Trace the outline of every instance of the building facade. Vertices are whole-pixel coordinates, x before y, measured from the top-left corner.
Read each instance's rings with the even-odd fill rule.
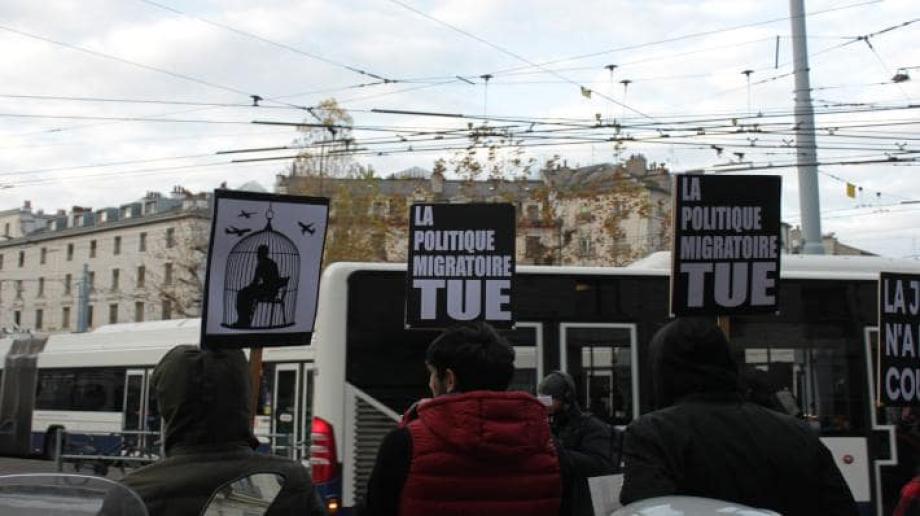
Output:
[[[664,167],[647,163],[643,156],[632,156],[623,164],[606,164],[572,169],[561,165],[544,171],[540,179],[492,179],[481,181],[446,179],[442,172],[402,174],[386,178],[338,178],[284,175],[277,178],[276,188],[279,193],[320,195],[332,198],[324,264],[342,260],[381,261],[405,261],[408,249],[407,231],[409,207],[413,202],[507,202],[515,205],[517,214],[517,262],[521,264],[610,266],[627,264],[650,253],[669,248],[671,176]]]
[[[177,186],[169,196],[149,192],[142,200],[115,207],[96,210],[76,206],[68,211],[61,210],[54,214],[34,213],[28,203],[19,209],[0,212],[0,230],[4,231],[0,244],[0,329],[42,332],[77,331],[81,307],[85,304],[88,329],[111,323],[166,319],[198,315],[203,277],[203,262],[206,254],[209,222],[209,195],[193,194]],[[81,303],[81,286],[85,283],[89,292]]]

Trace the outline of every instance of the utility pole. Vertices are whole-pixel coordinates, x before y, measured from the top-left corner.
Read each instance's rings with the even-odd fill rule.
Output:
[[[795,107],[796,139],[801,218],[803,241],[803,254],[824,254],[822,239],[819,196],[814,116],[810,92],[810,84],[805,21],[804,0],[790,0],[790,8],[793,48],[795,87]]]
[[[77,323],[77,332],[86,332],[88,328],[88,320],[89,300],[90,292],[88,264],[84,264],[78,290]]]

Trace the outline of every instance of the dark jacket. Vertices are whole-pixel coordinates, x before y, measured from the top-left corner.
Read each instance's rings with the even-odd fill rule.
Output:
[[[653,377],[657,404],[666,408],[647,414],[630,424],[626,431],[624,445],[625,477],[621,500],[624,504],[656,496],[679,495],[710,497],[777,511],[784,515],[856,516],[858,512],[854,499],[829,451],[804,423],[791,417],[742,400],[732,357],[723,333],[709,321],[681,318],[667,326],[654,337],[651,347]]]
[[[555,417],[552,426],[553,433],[558,447],[565,493],[560,515],[593,516],[594,513],[587,478],[612,474],[618,471],[619,437],[613,428],[590,414],[582,412],[573,405],[568,411]]]
[[[423,515],[507,515],[554,516],[558,514],[562,489],[557,455],[552,443],[545,407],[529,394],[517,392],[474,391],[467,393],[443,396],[421,403],[404,418],[403,425],[385,438],[369,483],[363,514],[412,516]]]
[[[167,458],[130,474],[121,481],[137,492],[147,505],[150,516],[165,516],[198,515],[218,488],[228,483],[254,473],[275,473],[284,477],[284,484],[268,511],[267,515],[321,515],[325,513],[314,492],[307,470],[299,463],[285,459],[256,453],[252,447],[257,444],[250,430],[251,413],[249,408],[250,392],[248,366],[242,351],[203,351],[193,346],[178,346],[169,352],[155,369],[152,379],[165,425],[165,449]]]

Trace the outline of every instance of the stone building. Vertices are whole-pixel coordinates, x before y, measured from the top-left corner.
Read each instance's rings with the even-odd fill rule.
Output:
[[[544,171],[540,179],[492,179],[481,181],[446,179],[442,172],[397,174],[388,178],[338,178],[307,176],[278,176],[276,186],[278,192],[332,197],[325,263],[343,260],[381,261],[404,261],[407,254],[408,207],[415,202],[508,202],[517,206],[517,258],[519,264],[587,265],[594,266],[624,265],[655,251],[668,249],[669,243],[671,177],[665,167],[647,163],[643,156],[632,156],[622,165],[603,164],[572,169],[561,165]]]
[[[72,331],[77,330],[81,282],[85,280],[89,287],[87,318],[89,328],[111,323],[165,319],[197,315],[209,226],[209,194],[192,194],[177,186],[168,197],[154,192],[135,202],[95,210],[77,206],[51,214],[33,211],[28,201],[22,208],[0,212],[0,317],[0,329],[26,329],[43,332]]]

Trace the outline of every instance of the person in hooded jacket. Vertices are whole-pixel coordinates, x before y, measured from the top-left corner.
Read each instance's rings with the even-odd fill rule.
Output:
[[[514,349],[486,323],[477,323],[448,329],[430,344],[425,355],[432,398],[415,403],[405,414],[399,428],[387,435],[381,444],[360,515],[396,516],[455,516],[466,515],[489,516],[554,516],[558,514],[562,489],[558,457],[554,448],[545,407],[534,396],[524,392],[506,392],[514,371]]]
[[[284,478],[283,486],[268,509],[267,516],[296,515],[321,516],[325,512],[312,486],[308,471],[299,462],[255,452],[258,442],[251,432],[251,392],[248,364],[241,350],[202,350],[194,346],[182,345],[171,349],[154,369],[152,381],[165,425],[164,432],[166,458],[129,474],[121,481],[142,497],[150,516],[168,516],[199,515],[219,487],[252,474],[273,473]]]
[[[565,494],[560,514],[578,516],[594,516],[594,511],[588,481],[589,477],[603,476],[618,472],[620,437],[615,429],[592,415],[581,410],[577,400],[574,380],[569,374],[561,371],[554,371],[545,377],[538,386],[538,394],[552,397],[552,403],[548,408],[551,418],[551,428],[558,447]]]
[[[620,499],[623,504],[658,496],[681,495],[713,498],[776,511],[784,515],[857,516],[859,512],[853,497],[831,454],[815,433],[802,421],[743,399],[740,391],[736,365],[724,334],[709,318],[682,318],[669,323],[654,336],[651,344],[652,378],[658,410],[644,415],[626,427],[624,443],[625,477]]]

